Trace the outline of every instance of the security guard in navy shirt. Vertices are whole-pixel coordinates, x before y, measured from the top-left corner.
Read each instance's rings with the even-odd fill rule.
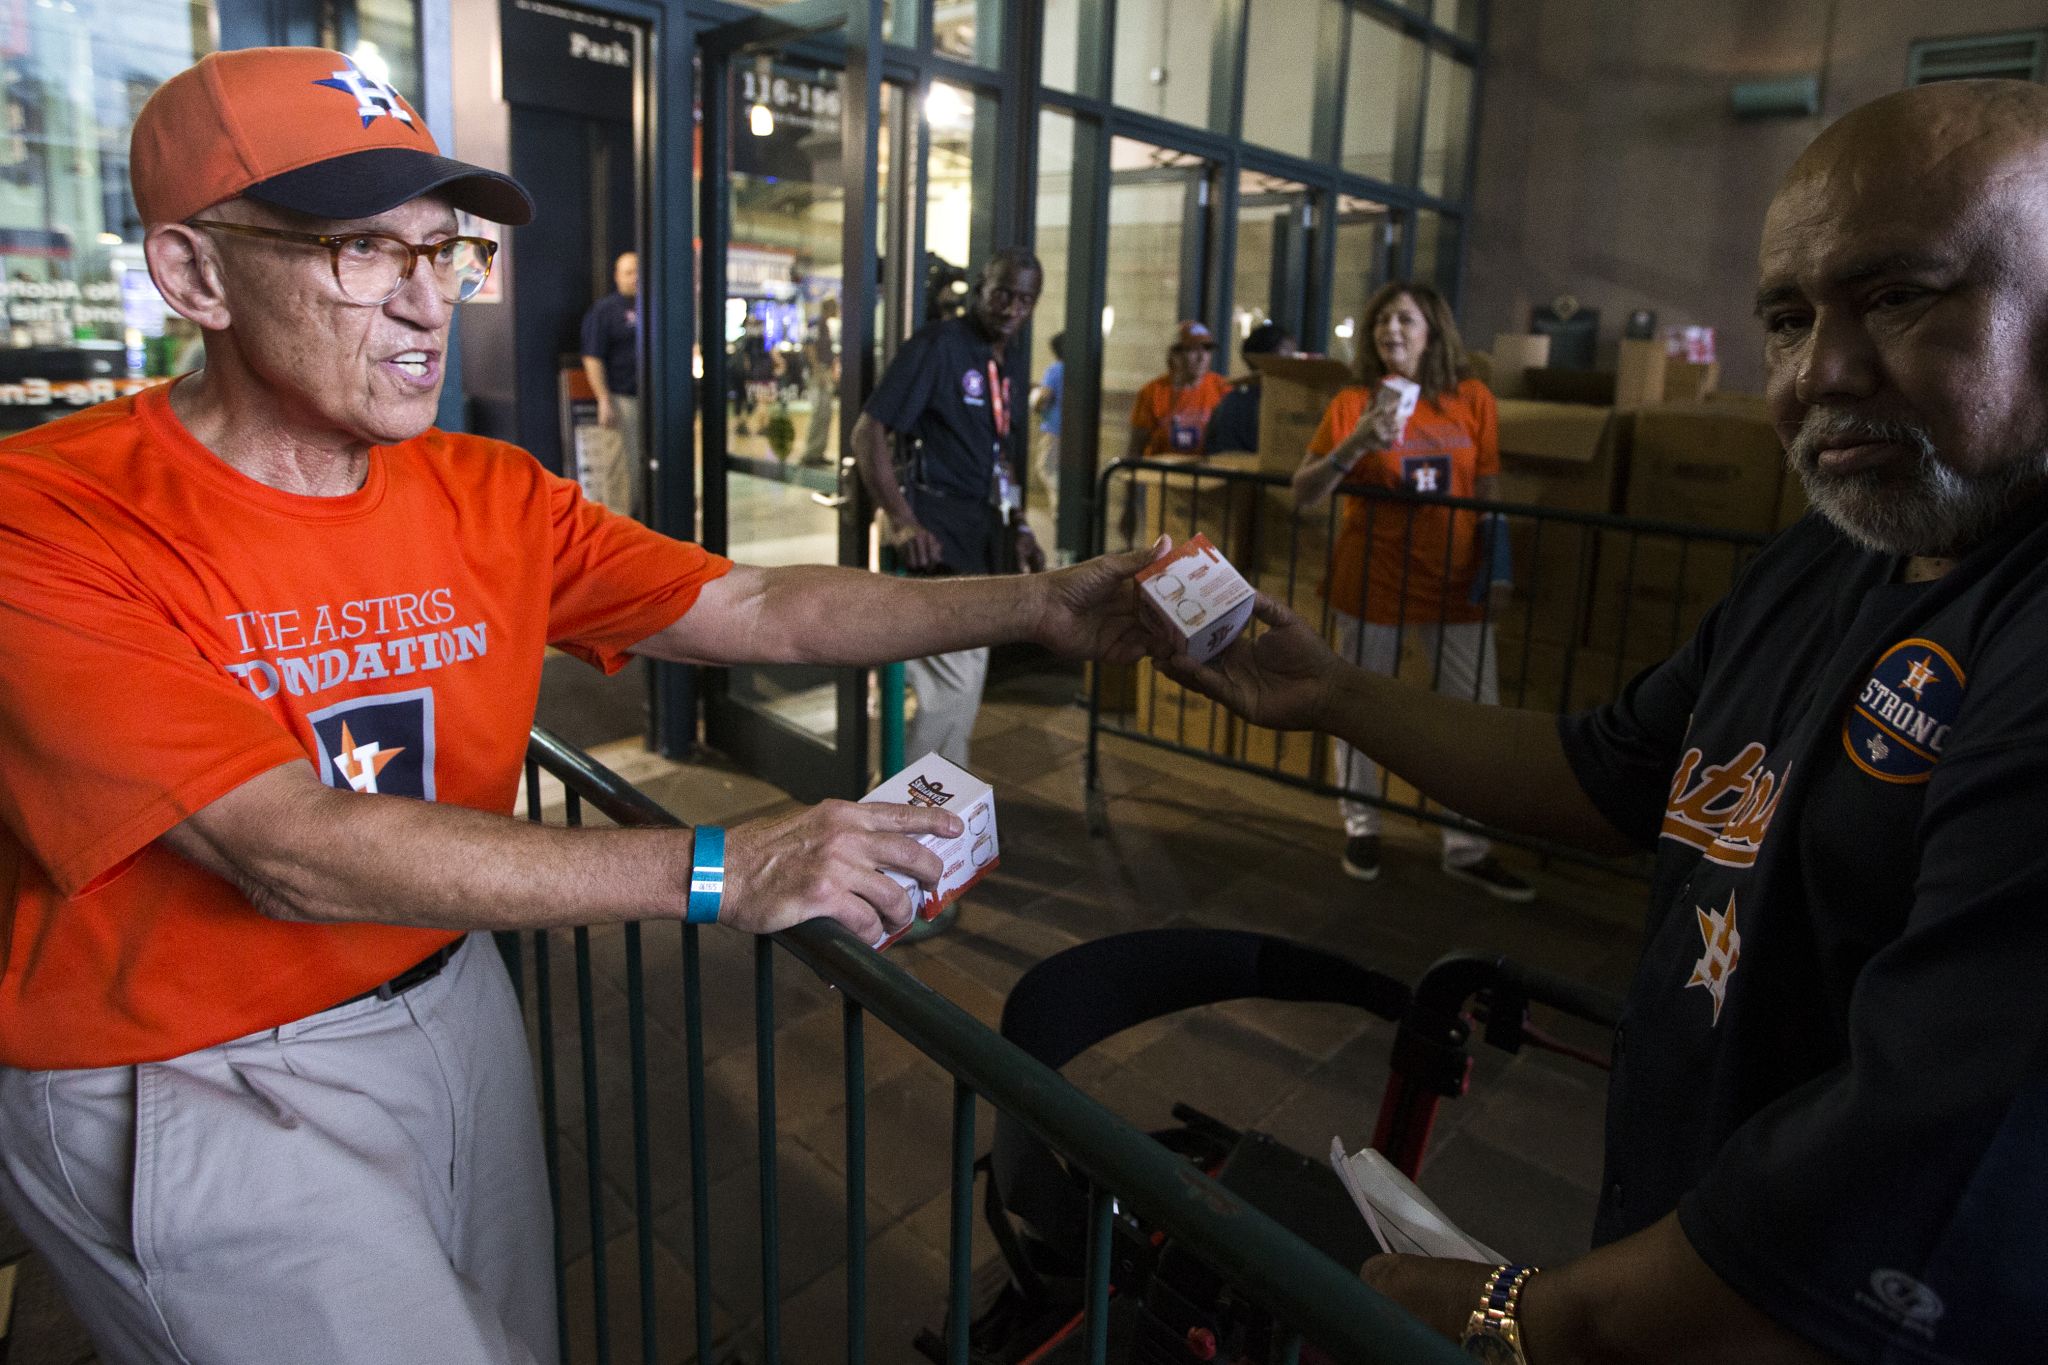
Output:
[[[1005,568],[1009,538],[1014,538],[1018,563],[1028,573],[1044,569],[1045,556],[1022,517],[1017,476],[1005,446],[1018,410],[1003,351],[1034,310],[1044,277],[1040,262],[1027,248],[1004,248],[984,263],[967,314],[925,325],[905,343],[870,397],[851,434],[856,460],[864,485],[885,516],[886,541],[914,574],[990,574]],[[964,767],[986,672],[986,648],[908,661],[905,676],[919,703],[905,736],[910,754],[934,752]],[[898,459],[890,456],[890,436],[898,441]]]

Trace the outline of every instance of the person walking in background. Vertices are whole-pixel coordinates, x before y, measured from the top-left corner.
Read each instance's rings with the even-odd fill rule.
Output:
[[[1365,308],[1371,344],[1360,357],[1358,383],[1334,395],[1291,483],[1297,509],[1319,506],[1343,483],[1365,484],[1428,495],[1486,499],[1497,497],[1499,461],[1495,399],[1471,373],[1449,307],[1432,287],[1395,281],[1379,289]],[[1339,655],[1374,674],[1396,676],[1404,639],[1415,639],[1436,670],[1435,690],[1490,705],[1498,703],[1496,658],[1486,608],[1474,586],[1480,572],[1480,517],[1469,511],[1415,504],[1381,504],[1349,495],[1322,591],[1337,621]],[[1501,865],[1482,835],[1447,824],[1442,838],[1445,873],[1511,902],[1533,900],[1535,889]],[[1346,834],[1343,868],[1351,877],[1370,882],[1381,873],[1380,808],[1349,794],[1340,803]],[[1339,738],[1335,746],[1341,785],[1354,795],[1379,791],[1379,769],[1367,756]],[[1420,386],[1419,399],[1404,425],[1390,376]]]
[[[1053,507],[1058,497],[1064,381],[1064,350],[1065,336],[1063,332],[1052,336],[1049,346],[1054,358],[1048,365],[1040,382],[1032,391],[1031,408],[1039,417],[1039,456],[1036,467],[1044,494],[1043,505]]]
[[[1228,381],[1210,371],[1211,357],[1215,344],[1212,332],[1199,321],[1184,321],[1177,326],[1174,341],[1167,354],[1168,371],[1142,386],[1134,402],[1127,459],[1169,454],[1199,456],[1205,452],[1205,435],[1210,416],[1229,389]]]
[[[597,301],[585,315],[581,327],[581,357],[583,370],[594,392],[598,409],[598,432],[583,437],[599,471],[594,488],[587,489],[610,510],[645,520],[645,448],[639,394],[639,322],[637,253],[628,250],[617,257],[613,270],[614,292]]]
[[[1010,341],[1030,318],[1042,286],[1043,268],[1028,247],[998,249],[983,266],[965,314],[928,323],[907,340],[882,377],[851,433],[855,460],[864,485],[885,518],[885,540],[911,575],[984,575],[1002,571],[1010,557],[1010,537],[1020,566],[1029,574],[1045,569],[1045,556],[1022,515],[1018,482],[1006,451],[1014,404],[1002,358]],[[987,668],[988,649],[974,648],[906,661],[905,673],[919,704],[907,727],[906,744],[911,756],[934,752],[965,768]],[[889,454],[892,433],[901,440],[900,463]]]
[[[1205,442],[1207,453],[1256,452],[1259,446],[1261,395],[1259,373],[1254,369],[1231,386],[1210,417]],[[1279,323],[1269,320],[1253,327],[1241,344],[1241,354],[1246,361],[1257,355],[1298,355],[1298,345]]]
[[[805,343],[806,376],[810,397],[811,412],[800,463],[807,466],[827,466],[833,462],[827,452],[835,413],[838,381],[838,344],[836,332],[839,305],[835,297],[827,295],[820,301],[811,332]]]

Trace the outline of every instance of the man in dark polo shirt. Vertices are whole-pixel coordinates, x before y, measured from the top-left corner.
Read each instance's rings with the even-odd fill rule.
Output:
[[[599,439],[599,446],[608,447],[609,461],[595,493],[610,510],[645,519],[642,470],[646,458],[638,393],[638,254],[629,251],[618,256],[614,268],[615,292],[599,300],[586,312],[581,329],[582,366],[596,396],[600,431],[610,434]]]
[[[1043,268],[1029,248],[1013,247],[996,251],[983,266],[966,315],[927,324],[906,342],[877,385],[854,428],[851,439],[863,483],[885,517],[886,542],[912,574],[991,574],[1006,567],[1006,537],[1015,536],[1019,563],[1027,573],[1044,569],[1044,555],[1022,517],[1017,475],[1004,448],[1019,411],[1003,355],[1011,339],[1030,317],[1042,286]],[[934,751],[964,767],[988,663],[984,648],[907,661],[905,675],[919,702],[905,739],[911,756]],[[888,439],[897,437],[897,459],[891,459]]]

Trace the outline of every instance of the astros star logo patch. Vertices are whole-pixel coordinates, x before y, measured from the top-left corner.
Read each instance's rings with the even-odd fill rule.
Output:
[[[358,792],[377,793],[377,775],[404,751],[402,747],[386,750],[375,740],[358,745],[345,721],[341,727],[341,751],[333,761],[350,788]]]
[[[1713,1003],[1713,1024],[1717,1024],[1724,1004],[1728,981],[1738,966],[1741,942],[1737,926],[1736,896],[1731,892],[1725,911],[1711,911],[1695,907],[1704,947],[1703,954],[1695,964],[1686,988],[1702,987],[1708,991]]]
[[[313,82],[317,85],[337,89],[355,97],[362,126],[367,129],[378,117],[390,117],[418,131],[412,117],[393,87],[364,73],[351,62],[345,69],[332,72],[329,78]]]

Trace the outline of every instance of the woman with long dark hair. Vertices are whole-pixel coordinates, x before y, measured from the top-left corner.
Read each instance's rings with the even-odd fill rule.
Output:
[[[1367,343],[1360,350],[1358,383],[1335,394],[1292,482],[1297,509],[1318,506],[1342,484],[1369,484],[1427,495],[1496,498],[1499,464],[1495,398],[1472,376],[1450,310],[1439,294],[1427,285],[1397,280],[1379,289],[1366,306]],[[1390,676],[1397,672],[1403,639],[1416,636],[1431,662],[1436,690],[1493,704],[1498,700],[1496,664],[1481,581],[1481,518],[1467,510],[1345,496],[1342,521],[1322,591],[1338,623],[1338,653],[1361,667]],[[1508,901],[1532,900],[1533,888],[1498,863],[1485,837],[1446,825],[1443,842],[1444,872]],[[1343,870],[1362,881],[1378,877],[1381,853],[1380,808],[1348,796],[1340,802],[1346,830]],[[1340,740],[1335,747],[1341,784],[1350,793],[1377,791],[1378,766]],[[1414,409],[1403,421],[1401,389],[1415,386]]]

